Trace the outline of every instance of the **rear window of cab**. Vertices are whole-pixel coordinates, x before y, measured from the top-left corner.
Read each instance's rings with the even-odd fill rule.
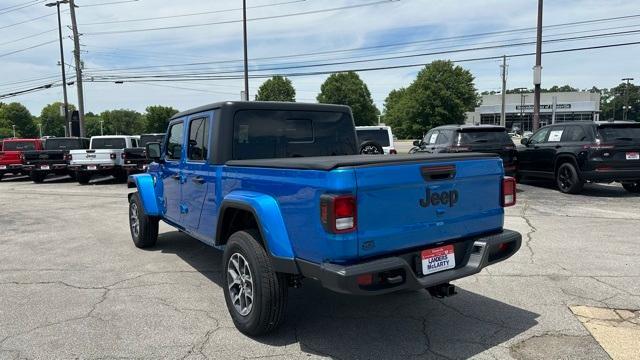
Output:
[[[611,125],[602,125],[598,127],[598,132],[601,138],[605,141],[629,141],[640,142],[640,124],[613,124]]]
[[[2,148],[3,146],[3,151],[24,151],[35,150],[36,148],[35,142],[25,141],[11,141],[7,142],[4,142]]]

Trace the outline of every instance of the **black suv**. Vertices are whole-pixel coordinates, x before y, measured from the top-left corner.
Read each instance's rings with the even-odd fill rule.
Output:
[[[518,177],[537,177],[554,179],[561,192],[575,194],[581,191],[585,182],[620,182],[627,191],[635,193],[640,192],[640,123],[630,122],[592,122],[570,122],[552,125],[541,128],[529,138],[521,141],[525,147],[518,148]]]
[[[42,183],[49,174],[64,175],[69,175],[73,177],[76,174],[68,169],[68,155],[70,150],[85,149],[89,149],[89,139],[85,138],[49,138],[44,141],[43,150],[39,151],[36,150],[23,152],[22,157],[23,169],[29,172],[30,177],[34,183]]]
[[[505,172],[508,175],[515,175],[516,167],[515,168],[517,151],[511,138],[504,127],[489,125],[446,125],[434,128],[427,133],[423,139],[414,141],[413,145],[416,146],[409,153],[422,152],[438,153],[467,152],[494,153],[498,155],[502,158]]]

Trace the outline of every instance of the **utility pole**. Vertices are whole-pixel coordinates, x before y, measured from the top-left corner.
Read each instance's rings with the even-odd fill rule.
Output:
[[[45,6],[50,7],[56,6],[57,10],[57,14],[59,38],[60,55],[61,73],[62,77],[63,99],[63,105],[65,124],[69,123],[68,104],[66,73],[64,55],[63,41],[60,10],[60,4],[64,4],[68,3],[68,0],[63,0],[45,4]]]
[[[16,127],[15,125],[16,124],[12,125],[13,133],[13,138],[16,138]]]
[[[43,137],[42,128],[42,123],[38,123],[39,131],[39,137],[41,138]]]
[[[244,91],[245,101],[249,101],[249,90],[248,69],[248,57],[247,34],[247,27],[246,4],[246,0],[243,0],[243,26],[244,48]]]
[[[103,129],[103,122],[105,121],[101,120],[100,119],[100,124],[101,136],[105,135],[104,134]]]
[[[535,131],[539,128],[540,120],[540,103],[541,81],[541,72],[542,68],[541,63],[542,41],[542,34],[543,0],[538,0],[537,32],[536,51],[536,64],[534,68],[534,98],[533,121],[532,123],[533,131]]]
[[[626,81],[624,96],[623,119],[623,121],[627,121],[628,115],[629,106],[628,104],[629,100],[628,96],[629,96],[628,92],[629,92],[630,81],[631,81],[635,80],[632,78],[623,78],[622,81]]]
[[[506,127],[506,72],[507,74],[506,69],[507,68],[506,61],[506,55],[503,55],[503,62],[501,67],[502,69],[502,87],[501,106],[501,110],[500,125],[504,127]]]
[[[80,138],[85,136],[84,117],[84,100],[82,78],[82,65],[80,57],[80,41],[76,18],[74,0],[69,0],[74,44],[74,52],[76,75],[76,80],[78,99],[79,123],[80,135],[79,133]]]

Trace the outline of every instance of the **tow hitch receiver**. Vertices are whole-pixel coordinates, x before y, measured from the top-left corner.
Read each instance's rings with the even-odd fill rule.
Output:
[[[448,283],[444,283],[446,284],[441,284],[431,287],[426,288],[429,292],[431,296],[438,298],[450,297],[456,294],[455,286]]]

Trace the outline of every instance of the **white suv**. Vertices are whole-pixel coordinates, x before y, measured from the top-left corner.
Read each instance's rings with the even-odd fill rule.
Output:
[[[388,126],[380,125],[382,126],[356,126],[356,133],[358,138],[360,151],[361,154],[376,154],[380,151],[379,147],[381,148],[384,154],[398,154],[394,146],[394,140],[391,128]]]

